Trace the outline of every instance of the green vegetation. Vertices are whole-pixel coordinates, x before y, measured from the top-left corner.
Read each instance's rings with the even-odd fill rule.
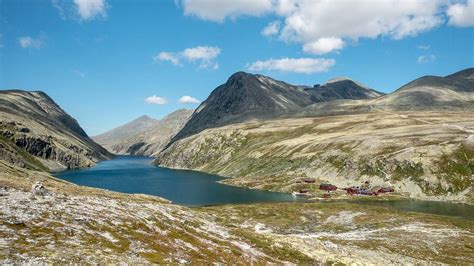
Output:
[[[408,161],[404,161],[396,164],[395,168],[392,173],[392,180],[396,181],[400,181],[407,178],[411,178],[413,180],[419,179],[423,176],[424,172],[422,163],[416,163]]]
[[[437,163],[436,167],[435,174],[438,175],[439,179],[448,183],[449,188],[446,188],[448,192],[456,193],[464,190],[473,186],[474,178],[474,148],[470,148],[464,145],[459,145],[461,146],[450,154],[444,154],[441,158]]]

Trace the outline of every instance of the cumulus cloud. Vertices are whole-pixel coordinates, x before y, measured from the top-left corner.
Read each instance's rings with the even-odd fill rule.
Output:
[[[179,103],[188,104],[196,104],[200,103],[200,100],[196,99],[196,98],[189,96],[182,96],[178,101]]]
[[[198,63],[200,68],[208,68],[217,69],[219,64],[215,61],[221,52],[220,47],[200,46],[196,46],[198,47],[188,48],[176,53],[170,52],[161,52],[152,58],[155,61],[168,61],[177,66],[182,65],[181,61],[183,60],[194,63]]]
[[[455,3],[457,4],[450,5],[447,11],[447,14],[449,18],[449,24],[456,26],[463,27],[465,27],[474,26],[474,0],[468,0],[465,5],[460,3]]]
[[[217,22],[222,22],[228,17],[232,19],[242,15],[259,16],[273,10],[272,0],[238,0],[240,1],[232,0],[182,0],[181,3],[184,9],[184,14],[197,16],[198,18]]]
[[[18,38],[18,42],[21,47],[24,48],[29,48],[40,49],[44,44],[44,37],[43,35],[39,36],[41,37],[35,38],[29,36],[25,36]]]
[[[181,64],[179,60],[178,56],[173,53],[169,52],[161,52],[153,58],[155,59],[153,60],[157,61],[159,60],[164,61],[168,61],[172,63],[172,64],[177,66]]]
[[[446,5],[446,0],[415,0],[411,1],[401,0],[352,0],[333,1],[317,0],[227,0],[182,0],[185,15],[194,15],[202,19],[222,22],[228,17],[235,18],[241,15],[259,16],[268,12],[280,17],[280,22],[273,22],[262,29],[262,34],[266,36],[278,35],[281,40],[287,42],[301,43],[305,52],[317,54],[323,54],[342,49],[347,41],[356,41],[362,38],[374,38],[385,36],[398,40],[410,36],[414,36],[434,28],[443,23],[442,7]],[[467,9],[471,6],[461,6]]]
[[[285,23],[280,36],[283,40],[303,43],[308,52],[315,51],[319,53],[325,53],[343,48],[343,39],[356,40],[363,38],[375,38],[381,36],[388,36],[394,39],[401,39],[408,36],[413,36],[438,26],[442,21],[442,16],[438,15],[440,1],[434,0],[423,0],[415,1],[393,0],[376,1],[370,0],[346,1],[325,1],[304,0],[300,1],[292,1],[293,7],[285,7],[285,11],[281,11],[281,15],[285,18]],[[345,16],[342,14],[350,14]]]
[[[86,20],[86,21],[94,19],[94,18],[99,16],[104,17],[106,16],[106,10],[107,6],[105,0],[74,0],[75,9],[82,20]]]
[[[261,34],[268,37],[271,36],[277,35],[280,29],[280,22],[278,21],[272,21],[274,22],[270,22],[261,32]]]
[[[291,72],[309,74],[323,72],[327,72],[331,67],[335,65],[335,59],[313,58],[284,58],[280,59],[271,59],[264,61],[257,61],[252,63],[247,66],[250,71],[274,71]]]
[[[320,38],[317,40],[313,42],[305,43],[303,47],[303,50],[308,53],[319,54],[324,54],[333,51],[342,49],[344,46],[344,42],[342,39],[333,37],[330,37],[326,38]]]
[[[430,63],[434,62],[436,60],[436,56],[432,54],[430,55],[425,55],[419,56],[417,61],[418,61],[419,64]]]
[[[78,19],[82,21],[90,21],[96,18],[105,18],[107,15],[107,10],[108,6],[106,0],[51,0],[52,5],[58,12],[60,16],[63,20],[70,19]]]
[[[145,100],[145,103],[150,104],[158,105],[162,105],[167,104],[167,102],[166,98],[154,95],[149,97],[148,96]]]

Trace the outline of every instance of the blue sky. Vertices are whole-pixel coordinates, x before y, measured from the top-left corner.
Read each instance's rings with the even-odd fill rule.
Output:
[[[407,82],[423,75],[446,75],[474,65],[474,1],[429,1],[383,0],[377,3],[371,0],[329,2],[313,0],[178,0],[174,1],[158,0],[129,1],[123,0],[0,0],[0,89],[44,90],[73,116],[90,135],[96,135],[144,114],[159,118],[179,108],[195,108],[198,104],[195,100],[204,100],[215,87],[225,82],[232,73],[242,70],[267,75],[290,83],[312,85],[339,76],[348,76],[382,92],[391,92]],[[187,96],[183,104],[178,101],[182,96]]]

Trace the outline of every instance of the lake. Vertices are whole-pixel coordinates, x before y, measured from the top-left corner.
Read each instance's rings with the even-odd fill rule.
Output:
[[[86,169],[65,171],[55,174],[55,176],[70,182],[80,185],[105,189],[126,193],[140,193],[162,197],[172,201],[174,203],[187,206],[199,206],[229,204],[296,201],[296,199],[290,194],[272,192],[235,187],[216,182],[225,178],[218,176],[195,171],[168,169],[170,168],[156,167],[150,164],[153,159],[148,157],[130,156],[119,156],[112,160],[99,162],[95,167]]]
[[[305,201],[300,198],[295,198],[290,194],[272,192],[235,187],[216,182],[225,178],[196,171],[180,170],[151,166],[152,158],[135,156],[119,156],[112,160],[100,162],[94,167],[86,169],[64,171],[54,175],[57,177],[76,184],[126,193],[138,193],[159,196],[167,199],[177,204],[187,206],[200,206],[230,204]],[[474,221],[474,206],[441,202],[413,200],[352,200],[347,203],[366,205],[376,205],[406,211],[428,213],[442,215],[463,217]]]

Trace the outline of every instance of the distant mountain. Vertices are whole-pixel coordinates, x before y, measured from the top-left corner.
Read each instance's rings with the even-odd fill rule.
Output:
[[[372,89],[361,83],[350,79],[346,77],[339,77],[328,81],[322,85],[315,85],[314,87],[313,94],[317,96],[321,100],[318,102],[323,102],[335,100],[346,99],[365,99],[376,98],[385,95],[385,94]]]
[[[208,128],[218,127],[223,125],[256,119],[269,119],[283,116],[293,114],[300,111],[305,107],[317,102],[322,102],[331,101],[339,99],[362,99],[378,97],[383,94],[369,88],[349,79],[339,79],[331,81],[325,84],[312,87],[302,86],[296,86],[261,75],[255,75],[243,72],[238,72],[229,77],[227,82],[217,87],[210,95],[196,110],[189,121],[179,133],[173,138],[172,142],[196,133]]]
[[[354,100],[341,100],[322,102],[313,104],[306,107],[295,116],[314,116],[339,115],[352,113],[366,113],[375,110],[391,110],[406,111],[410,110],[451,111],[474,110],[474,68],[469,68],[444,77],[432,76],[425,76],[414,80],[410,82],[391,93],[377,98]]]
[[[193,112],[193,110],[185,109],[180,109],[159,120],[158,120],[144,116],[136,119],[131,122],[100,135],[92,138],[110,151],[119,154],[129,154],[136,155],[151,156],[160,151],[170,140],[184,125],[188,120]]]
[[[158,120],[145,115],[137,118],[130,122],[123,125],[110,130],[102,134],[92,137],[95,141],[110,150],[110,147],[118,143],[122,143],[132,136],[152,129],[159,123],[159,120]]]
[[[377,100],[374,104],[380,107],[386,107],[396,109],[424,109],[441,108],[445,109],[456,108],[473,108],[474,104],[474,68],[469,68],[444,77],[432,76],[425,76],[408,83],[390,94]]]
[[[0,92],[0,159],[20,166],[38,170],[60,169],[86,167],[91,166],[100,160],[111,158],[112,155],[99,145],[90,139],[77,122],[63,110],[45,93],[38,91],[31,92],[18,90],[5,90]]]

